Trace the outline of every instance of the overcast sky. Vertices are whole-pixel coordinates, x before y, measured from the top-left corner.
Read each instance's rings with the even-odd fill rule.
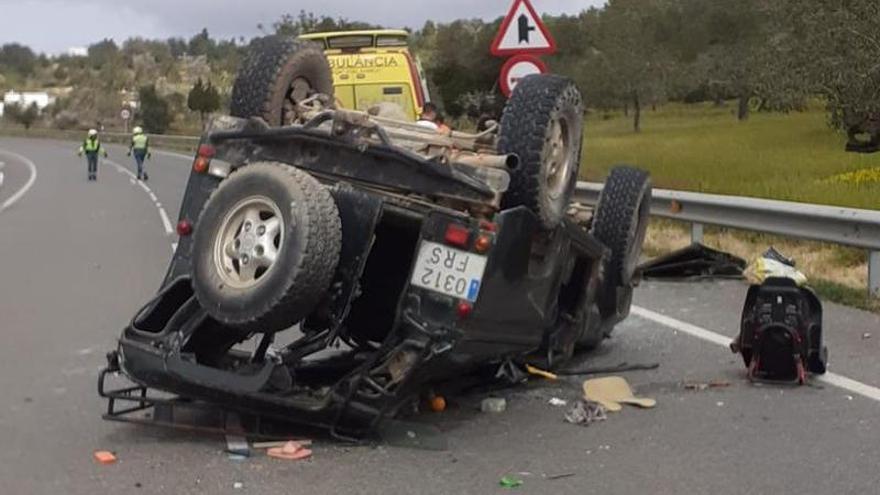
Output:
[[[302,9],[321,15],[366,21],[391,27],[421,27],[426,20],[445,21],[461,18],[493,19],[504,15],[513,0],[139,0],[0,0],[0,43],[17,42],[28,45],[38,51],[56,53],[65,51],[70,47],[84,46],[107,37],[120,41],[133,36],[160,38],[175,36],[189,37],[206,26],[212,36],[226,38],[244,36],[248,37],[258,34],[257,23],[269,25],[285,13],[297,14]],[[590,6],[603,4],[605,0],[531,0],[540,13],[558,14],[565,13],[575,14]]]

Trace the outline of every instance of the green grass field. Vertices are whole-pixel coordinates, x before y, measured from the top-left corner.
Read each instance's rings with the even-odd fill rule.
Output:
[[[786,114],[753,114],[748,121],[738,122],[733,114],[733,103],[722,108],[709,104],[674,104],[643,112],[642,133],[633,133],[631,119],[620,114],[609,115],[597,112],[588,117],[582,176],[588,180],[601,180],[613,164],[629,163],[651,171],[656,187],[875,209],[880,208],[880,155],[859,155],[844,152],[845,137],[828,127],[825,112],[818,106],[806,112]],[[834,176],[861,171],[868,171],[831,180]]]

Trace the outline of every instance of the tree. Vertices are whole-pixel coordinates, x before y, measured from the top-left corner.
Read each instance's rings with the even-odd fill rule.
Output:
[[[11,43],[0,46],[0,73],[4,70],[14,71],[20,75],[25,77],[32,74],[37,62],[37,57],[30,48],[16,43]]]
[[[341,31],[365,29],[374,29],[382,27],[358,21],[350,21],[342,17],[335,19],[328,16],[317,16],[313,13],[301,10],[298,15],[284,14],[279,21],[273,23],[273,27],[275,34],[287,36],[298,36],[305,33],[328,31]]]
[[[8,106],[5,110],[5,116],[10,120],[23,126],[27,131],[40,118],[40,111],[35,102],[31,104],[24,109],[20,104],[13,104]]]
[[[203,128],[204,127],[207,115],[220,109],[220,97],[219,93],[210,81],[205,85],[200,77],[189,93],[187,100],[187,107],[191,110],[199,113]]]
[[[596,39],[594,43],[597,72],[596,84],[600,86],[607,98],[621,102],[625,108],[632,104],[634,132],[641,132],[642,105],[666,98],[670,75],[676,71],[676,62],[669,48],[667,33],[657,21],[667,15],[668,3],[661,0],[610,0],[603,10],[592,13]]]
[[[139,94],[139,115],[147,132],[158,134],[162,134],[166,132],[172,120],[170,109],[167,101],[158,94],[154,85],[140,87]]]

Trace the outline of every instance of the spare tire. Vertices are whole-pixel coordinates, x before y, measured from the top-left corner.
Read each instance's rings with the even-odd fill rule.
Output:
[[[642,170],[626,166],[619,166],[612,169],[599,196],[591,227],[591,233],[611,251],[604,261],[602,282],[597,294],[597,303],[604,319],[614,317],[619,321],[628,314],[632,296],[634,275],[641,255],[649,220],[651,191],[652,187],[649,174]],[[605,332],[610,332],[610,326]]]
[[[577,181],[583,137],[583,111],[581,93],[570,79],[555,75],[533,75],[520,80],[505,107],[501,121],[498,147],[501,154],[516,154],[519,158],[519,164],[511,173],[511,185],[502,200],[502,206],[507,208],[524,205],[536,214],[544,228],[550,229],[559,225],[566,213]]]
[[[296,103],[318,93],[333,97],[334,89],[331,69],[321,46],[315,43],[282,36],[269,36],[252,41],[248,56],[241,66],[234,83],[230,106],[231,116],[243,118],[260,117],[272,126],[289,125],[296,120]]]
[[[253,332],[273,332],[285,329],[304,319],[326,294],[338,263],[341,246],[341,224],[337,208],[328,190],[309,174],[290,166],[272,163],[255,163],[241,168],[224,181],[210,197],[198,219],[193,241],[192,280],[196,296],[209,315],[222,324]]]

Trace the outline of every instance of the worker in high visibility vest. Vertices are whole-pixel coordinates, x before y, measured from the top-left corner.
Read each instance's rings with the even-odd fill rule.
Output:
[[[137,178],[144,181],[148,180],[148,176],[144,168],[144,159],[151,159],[151,153],[149,150],[149,139],[147,135],[145,135],[142,128],[138,126],[133,129],[133,131],[128,156],[134,155],[137,167]]]
[[[79,157],[86,155],[88,166],[88,181],[97,181],[98,154],[102,153],[105,159],[109,156],[98,138],[98,131],[95,129],[90,129],[86,139],[80,147],[78,153]]]

